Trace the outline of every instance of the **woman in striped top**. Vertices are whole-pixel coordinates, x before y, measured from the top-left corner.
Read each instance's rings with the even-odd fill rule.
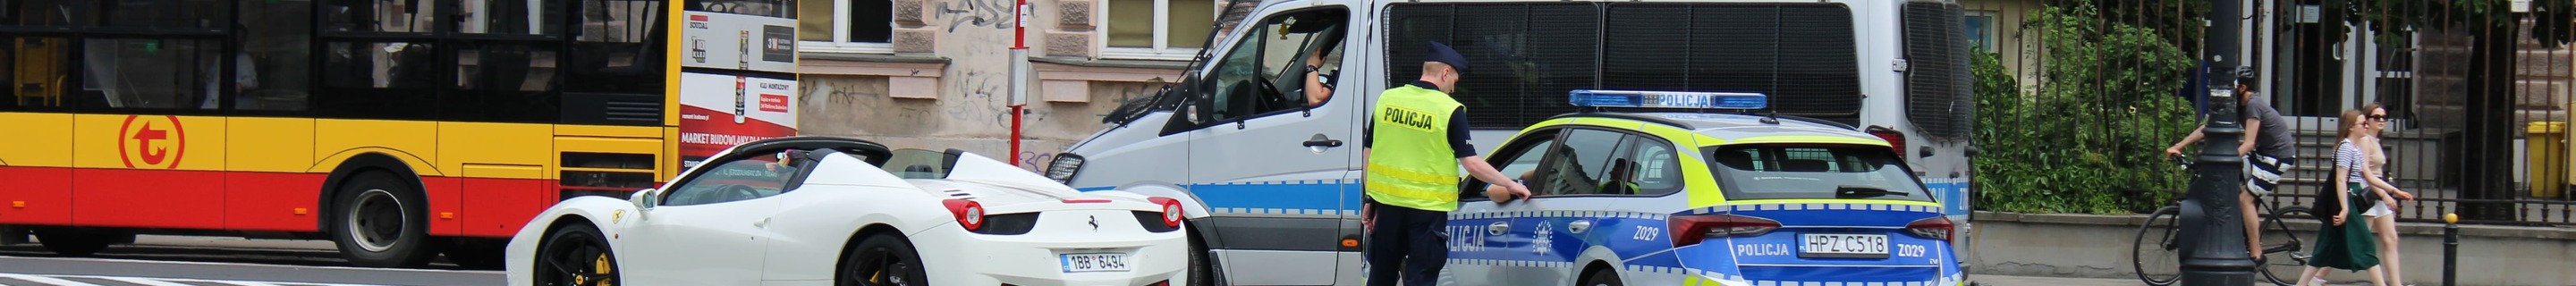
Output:
[[[2331,268],[2355,271],[2367,271],[2372,285],[2383,286],[2387,285],[2379,268],[2378,249],[2367,221],[2358,221],[2368,207],[2359,199],[2364,195],[2373,195],[2362,191],[2371,189],[2364,182],[2369,180],[2364,171],[2366,154],[2355,142],[2358,137],[2365,136],[2370,126],[2365,124],[2361,110],[2348,110],[2342,114],[2338,137],[2343,139],[2337,146],[2335,171],[2345,182],[2343,191],[2336,193],[2337,200],[2318,204],[2335,203],[2342,209],[2325,221],[2329,225],[2321,229],[2307,269],[2299,280],[2302,285],[2320,280],[2327,272],[2322,268]]]

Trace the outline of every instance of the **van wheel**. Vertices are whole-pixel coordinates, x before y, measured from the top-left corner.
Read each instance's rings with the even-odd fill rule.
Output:
[[[1196,232],[1191,232],[1188,236],[1190,253],[1188,257],[1187,286],[1206,286],[1225,285],[1222,275],[1217,266],[1213,261],[1209,250]]]
[[[106,249],[109,245],[121,241],[131,241],[132,234],[108,230],[64,227],[46,227],[33,230],[33,235],[41,242],[42,247],[59,255],[74,257],[89,256]]]
[[[335,215],[326,223],[340,251],[352,264],[367,267],[420,267],[438,255],[438,244],[427,233],[427,204],[423,194],[395,176],[384,172],[364,172],[356,175],[341,185],[333,208]]]
[[[1607,268],[1596,268],[1586,275],[1588,278],[1581,285],[1590,286],[1623,286],[1623,282],[1619,281],[1617,273]]]

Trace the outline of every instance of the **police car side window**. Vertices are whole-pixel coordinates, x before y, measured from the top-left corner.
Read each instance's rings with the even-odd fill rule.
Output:
[[[1548,155],[1557,159],[1551,161],[1550,171],[1544,183],[1538,185],[1533,191],[1539,196],[1601,194],[1605,182],[1612,182],[1607,177],[1615,158],[1622,157],[1621,147],[1628,135],[1622,133],[1590,129],[1575,129],[1566,133],[1563,144]]]
[[[1548,151],[1556,148],[1557,130],[1550,129],[1531,133],[1499,149],[1495,157],[1489,157],[1488,161],[1501,173],[1512,178],[1525,181],[1525,184],[1535,188],[1545,174],[1544,164]],[[1461,199],[1485,199],[1483,190],[1490,186],[1480,180],[1469,177],[1462,179]]]
[[[1669,143],[1640,136],[1629,136],[1630,140],[1625,156],[1613,160],[1609,177],[1620,181],[1604,184],[1618,188],[1604,188],[1602,194],[1635,195],[1657,195],[1669,193],[1681,187],[1679,164],[1673,148]]]

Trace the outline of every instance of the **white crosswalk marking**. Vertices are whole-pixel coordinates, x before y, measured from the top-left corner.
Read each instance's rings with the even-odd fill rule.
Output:
[[[192,279],[104,276],[78,275],[37,275],[0,273],[0,286],[108,286],[100,284],[70,280],[73,279],[94,280],[105,280],[120,283],[115,285],[178,286],[219,285],[254,286],[310,285],[331,286],[362,286],[350,284],[246,281]],[[32,285],[13,284],[21,281],[36,283]]]

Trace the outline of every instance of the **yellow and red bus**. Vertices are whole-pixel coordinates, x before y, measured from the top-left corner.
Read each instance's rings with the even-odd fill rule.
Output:
[[[0,112],[0,204],[0,243],[36,243],[63,255],[87,255],[142,234],[205,235],[333,240],[352,264],[382,267],[419,267],[440,256],[465,267],[497,268],[505,241],[536,213],[565,198],[584,195],[619,195],[656,185],[691,163],[734,143],[793,134],[795,126],[795,4],[790,0],[32,0],[0,2]]]

